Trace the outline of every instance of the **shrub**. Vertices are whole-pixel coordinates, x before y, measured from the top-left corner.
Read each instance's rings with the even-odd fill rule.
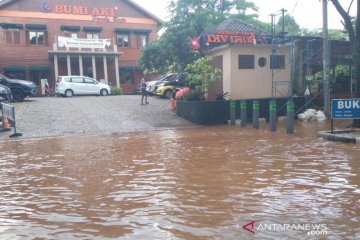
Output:
[[[189,101],[190,99],[199,100],[205,100],[205,94],[209,86],[214,82],[220,79],[221,75],[221,69],[216,68],[211,65],[213,58],[209,56],[207,56],[197,60],[191,64],[188,64],[185,70],[187,72],[186,81],[187,86],[192,90],[190,94],[186,94],[189,96]],[[197,94],[199,96],[194,96]]]
[[[122,89],[118,87],[114,86],[111,86],[111,95],[122,95]]]

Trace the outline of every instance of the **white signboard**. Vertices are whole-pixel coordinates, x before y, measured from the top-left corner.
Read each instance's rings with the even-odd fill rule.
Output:
[[[46,93],[46,86],[49,87],[48,80],[46,79],[41,79],[41,91],[42,95],[45,95]]]
[[[2,114],[5,118],[6,117],[11,120],[15,121],[15,110],[13,106],[6,104],[2,103]]]
[[[58,37],[58,46],[60,47],[79,48],[83,48],[102,49],[109,48],[111,44],[111,39],[93,39],[75,38],[59,36]]]

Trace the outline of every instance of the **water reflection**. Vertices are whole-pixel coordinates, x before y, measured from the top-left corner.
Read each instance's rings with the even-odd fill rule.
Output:
[[[247,239],[251,237],[257,239],[314,239],[304,231],[267,231],[256,228],[263,224],[327,224],[327,236],[319,236],[328,239],[360,239],[360,211],[359,146],[323,141],[313,137],[318,125],[300,125],[295,135],[290,136],[281,132],[271,133],[265,128],[258,130],[229,127],[216,127],[160,131],[147,133],[125,134],[103,137],[99,136],[43,139],[1,142],[0,175],[0,239],[92,239],[96,238],[147,239]],[[254,236],[241,227],[251,221],[256,221]]]

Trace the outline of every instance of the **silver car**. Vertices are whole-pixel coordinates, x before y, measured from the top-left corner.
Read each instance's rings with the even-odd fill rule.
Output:
[[[111,94],[111,88],[109,85],[101,83],[96,80],[89,77],[83,76],[59,76],[57,79],[55,93],[68,97],[72,97],[74,95],[98,95],[105,96]]]

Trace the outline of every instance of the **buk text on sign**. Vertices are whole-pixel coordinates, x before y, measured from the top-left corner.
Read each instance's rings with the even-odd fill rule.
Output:
[[[360,119],[360,98],[356,99],[333,99],[332,102],[332,118],[335,119]]]

